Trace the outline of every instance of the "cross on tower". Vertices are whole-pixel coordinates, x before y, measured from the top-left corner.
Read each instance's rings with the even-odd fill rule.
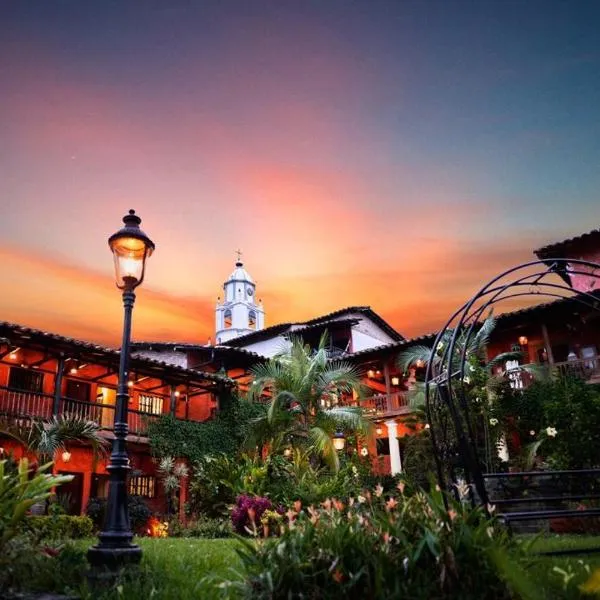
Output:
[[[236,252],[237,254],[237,262],[241,262],[241,258],[242,254],[241,250],[238,249]]]

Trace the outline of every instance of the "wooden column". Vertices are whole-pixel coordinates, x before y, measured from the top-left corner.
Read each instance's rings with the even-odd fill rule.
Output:
[[[61,355],[57,362],[57,368],[55,378],[54,397],[52,411],[53,416],[57,416],[59,413],[62,388],[62,384],[65,362],[64,356]]]
[[[171,385],[170,388],[170,414],[175,417],[176,408],[176,404],[177,398],[175,394],[175,386]]]
[[[547,328],[545,323],[542,323],[541,328],[544,343],[548,358],[548,361],[551,366],[554,365],[554,359],[551,345]]]
[[[385,382],[386,394],[389,395],[391,394],[391,385],[390,376],[389,361],[384,362],[384,378]]]

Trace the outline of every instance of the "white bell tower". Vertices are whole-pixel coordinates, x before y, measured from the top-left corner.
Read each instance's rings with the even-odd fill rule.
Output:
[[[264,311],[261,302],[257,303],[255,295],[256,285],[244,267],[241,261],[241,252],[237,251],[238,255],[234,270],[223,286],[224,294],[223,301],[219,298],[216,307],[216,345],[221,344],[235,338],[264,328]]]

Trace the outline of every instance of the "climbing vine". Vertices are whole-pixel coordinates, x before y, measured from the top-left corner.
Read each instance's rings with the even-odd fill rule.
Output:
[[[252,420],[262,414],[265,410],[264,406],[239,400],[233,398],[228,407],[211,420],[202,423],[177,419],[169,414],[149,424],[148,435],[152,454],[160,458],[168,456],[182,458],[194,462],[208,455],[219,453],[233,454],[240,448],[247,436]]]

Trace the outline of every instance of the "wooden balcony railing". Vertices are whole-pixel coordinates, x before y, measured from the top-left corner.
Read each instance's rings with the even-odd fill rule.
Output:
[[[372,417],[391,416],[410,412],[410,392],[396,392],[388,394],[376,394],[372,396],[358,400],[346,400],[341,404],[348,406],[358,406],[364,409],[365,416]]]
[[[536,380],[536,374],[540,373],[546,376],[553,374],[559,377],[576,377],[588,382],[600,383],[600,358],[594,358],[582,359],[560,362],[552,365],[535,363],[523,365],[505,372],[511,383],[511,387],[518,389],[525,389]]]
[[[23,418],[32,417],[49,418],[52,416],[53,402],[53,397],[45,394],[30,392],[22,392],[0,387],[0,414],[8,416]]]
[[[11,418],[32,418],[51,419],[53,412],[54,397],[46,394],[26,392],[0,387],[0,415]],[[96,422],[103,430],[112,430],[114,426],[114,416],[115,406],[111,404],[106,404],[87,402],[62,397],[59,403],[58,415],[75,415],[88,420]],[[129,434],[143,436],[147,434],[149,422],[157,420],[161,415],[149,414],[138,410],[128,409],[128,416]]]

